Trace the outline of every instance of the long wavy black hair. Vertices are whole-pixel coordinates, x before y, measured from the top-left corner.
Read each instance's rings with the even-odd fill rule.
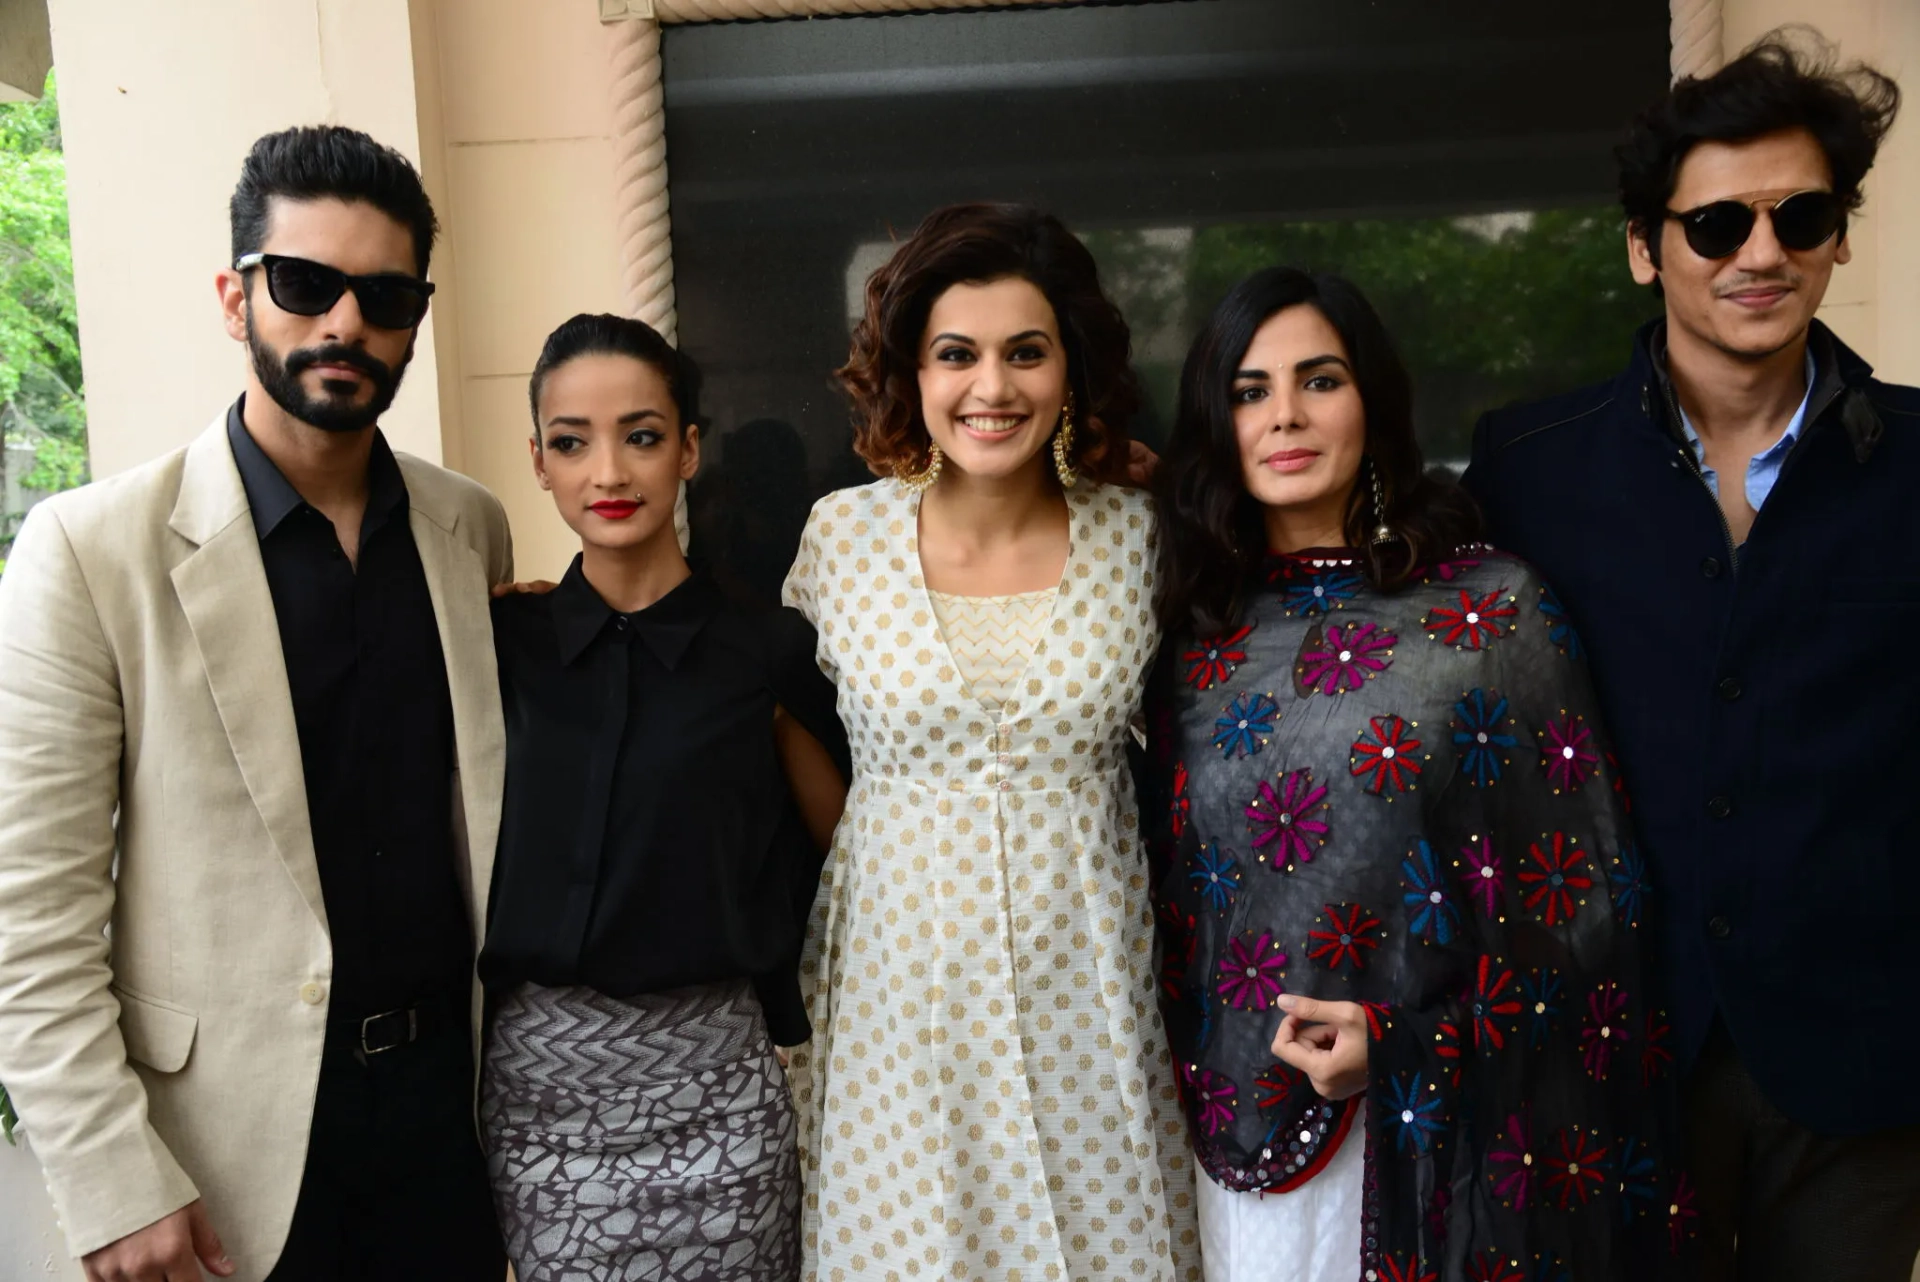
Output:
[[[1411,379],[1377,313],[1355,286],[1340,276],[1273,266],[1244,279],[1218,304],[1189,351],[1183,370],[1176,419],[1156,478],[1161,531],[1154,606],[1168,635],[1211,635],[1237,626],[1250,582],[1268,553],[1262,505],[1248,493],[1233,418],[1232,388],[1235,374],[1259,327],[1289,306],[1311,306],[1325,317],[1342,341],[1365,412],[1365,454],[1380,475],[1393,542],[1376,546],[1370,541],[1376,522],[1365,463],[1347,503],[1343,532],[1370,584],[1387,592],[1401,587],[1418,567],[1478,538],[1482,522],[1472,500],[1445,471],[1427,472],[1413,426]]]

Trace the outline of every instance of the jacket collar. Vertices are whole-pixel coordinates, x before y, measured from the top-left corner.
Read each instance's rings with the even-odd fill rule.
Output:
[[[667,670],[675,670],[693,640],[718,609],[721,598],[706,577],[697,571],[648,608],[624,614],[611,608],[585,579],[580,556],[576,556],[550,600],[561,662],[570,666],[604,633],[619,620],[641,639]]]
[[[1865,463],[1878,443],[1884,428],[1866,393],[1872,378],[1872,366],[1846,345],[1822,322],[1816,319],[1809,324],[1808,349],[1814,363],[1814,376],[1802,432],[1809,432],[1836,407],[1841,424],[1848,433],[1857,461]],[[1664,317],[1647,323],[1635,334],[1633,359],[1627,373],[1627,391],[1638,395],[1642,412],[1677,441],[1684,441],[1681,425],[1668,414],[1672,394],[1666,361],[1666,324]]]

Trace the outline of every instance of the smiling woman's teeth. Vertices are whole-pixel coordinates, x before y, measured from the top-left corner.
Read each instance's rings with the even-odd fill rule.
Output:
[[[958,419],[962,426],[973,432],[1001,434],[1010,432],[1018,428],[1024,420],[999,417],[967,416]]]

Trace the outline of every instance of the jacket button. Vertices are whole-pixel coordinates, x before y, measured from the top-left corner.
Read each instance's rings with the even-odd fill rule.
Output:
[[[1707,579],[1715,579],[1722,573],[1722,565],[1717,558],[1709,556],[1701,562],[1701,572]]]
[[[325,987],[317,982],[310,982],[300,987],[299,994],[302,1001],[309,1005],[319,1005],[325,1000]]]
[[[1733,807],[1731,800],[1723,795],[1716,795],[1707,802],[1707,809],[1710,816],[1716,819],[1726,819],[1732,812]]]
[[[1742,688],[1738,680],[1732,677],[1726,677],[1717,686],[1719,696],[1725,701],[1730,702],[1738,700],[1743,693]]]
[[[1723,916],[1716,915],[1710,919],[1706,927],[1711,937],[1717,940],[1724,940],[1730,937],[1732,930],[1731,923]]]

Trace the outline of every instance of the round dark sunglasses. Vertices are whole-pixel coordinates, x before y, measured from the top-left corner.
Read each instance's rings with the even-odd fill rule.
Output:
[[[1720,259],[1732,256],[1748,241],[1765,201],[1720,200],[1684,212],[1666,211],[1666,216],[1680,223],[1688,245],[1703,258]],[[1767,211],[1776,240],[1787,250],[1809,251],[1830,239],[1843,225],[1846,209],[1838,196],[1827,190],[1804,190],[1776,200]]]
[[[270,297],[276,306],[292,314],[307,316],[326,315],[348,289],[352,289],[364,321],[378,328],[398,330],[415,328],[425,316],[434,284],[401,274],[350,275],[332,267],[297,257],[255,252],[243,255],[234,262],[234,270],[244,272],[256,266],[264,270]]]

